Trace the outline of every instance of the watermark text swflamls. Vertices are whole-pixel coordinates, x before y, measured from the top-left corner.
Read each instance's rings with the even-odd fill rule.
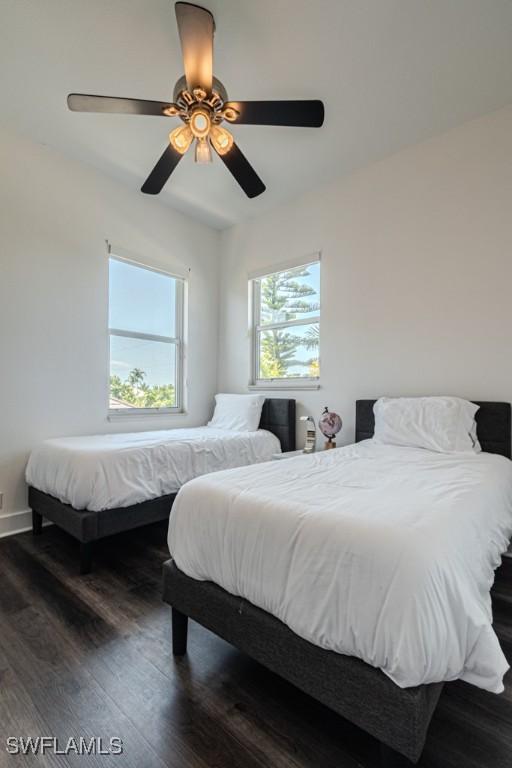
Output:
[[[9,755],[43,755],[48,753],[58,755],[119,755],[123,753],[123,743],[121,738],[115,737],[105,740],[101,737],[71,737],[66,740],[61,740],[57,737],[49,736],[26,737],[22,736],[9,736],[6,740],[6,750]]]

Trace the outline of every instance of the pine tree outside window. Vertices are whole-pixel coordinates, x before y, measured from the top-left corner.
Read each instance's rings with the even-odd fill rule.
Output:
[[[252,342],[252,384],[262,386],[274,382],[305,384],[318,382],[320,374],[319,348],[320,344],[320,260],[316,255],[303,264],[263,275],[259,275],[251,280],[253,315]]]

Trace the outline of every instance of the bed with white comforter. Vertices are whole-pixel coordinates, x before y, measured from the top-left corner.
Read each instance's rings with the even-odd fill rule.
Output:
[[[267,461],[276,453],[281,451],[280,441],[271,432],[261,429],[251,432],[205,427],[62,438],[47,440],[32,451],[26,470],[26,479],[28,484],[79,510],[98,511],[128,506],[177,492],[182,485],[191,479],[210,472]]]
[[[489,453],[442,454],[423,449],[384,445],[368,440],[348,447],[257,466],[225,471],[195,479],[182,488],[174,503],[169,530],[169,549],[178,568],[189,577],[213,582],[281,619],[298,635],[323,648],[354,656],[381,670],[401,687],[460,678],[491,692],[503,691],[503,678],[508,665],[492,627],[490,591],[496,568],[512,534],[512,461]]]

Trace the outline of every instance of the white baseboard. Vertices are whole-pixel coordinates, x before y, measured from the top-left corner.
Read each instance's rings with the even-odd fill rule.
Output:
[[[31,530],[32,526],[32,514],[30,509],[26,509],[6,514],[0,517],[0,538],[20,533]],[[49,522],[45,522],[42,524],[50,524]]]

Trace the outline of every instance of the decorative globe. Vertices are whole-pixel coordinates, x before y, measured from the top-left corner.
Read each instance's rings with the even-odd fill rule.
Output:
[[[328,407],[326,406],[318,422],[319,428],[325,437],[329,438],[330,440],[334,438],[337,433],[342,429],[342,419],[337,413],[329,411]]]

